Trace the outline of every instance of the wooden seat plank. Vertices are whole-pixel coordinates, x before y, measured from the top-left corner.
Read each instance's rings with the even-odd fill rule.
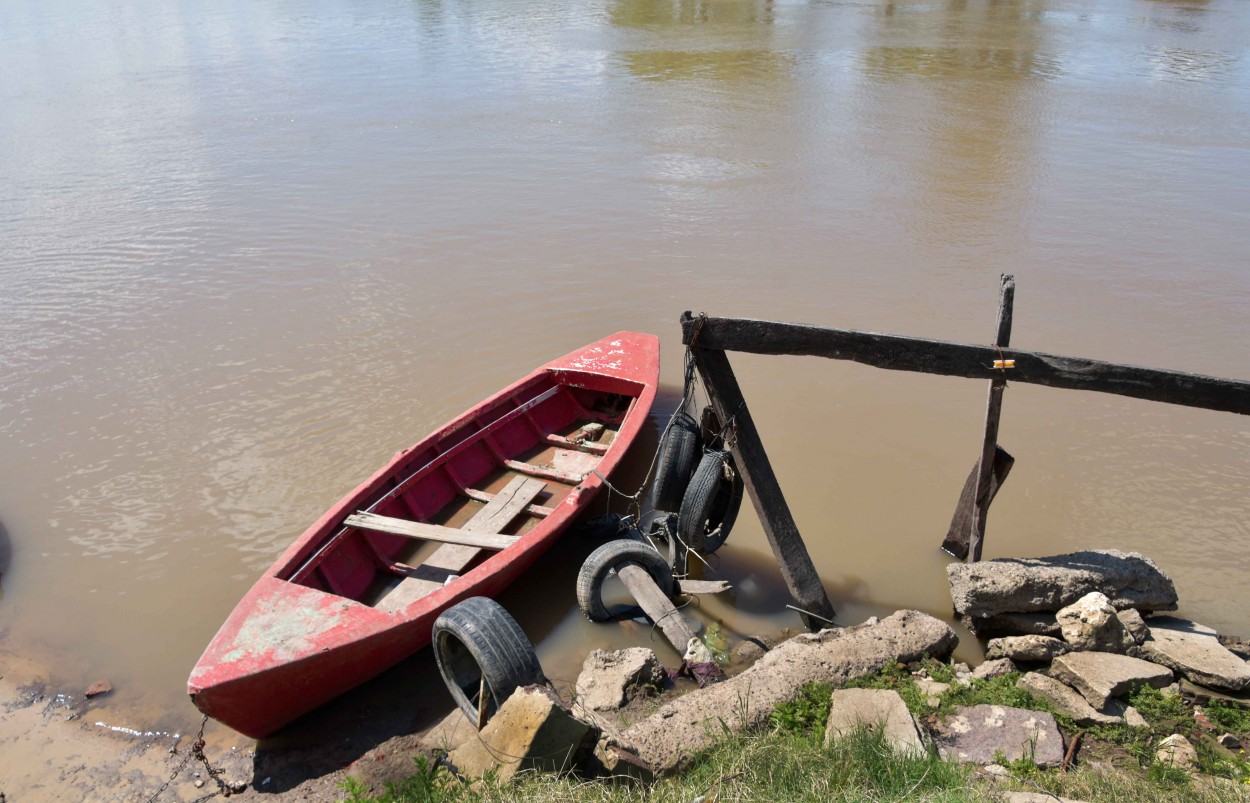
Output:
[[[460,573],[480,552],[480,548],[454,543],[443,543],[418,567],[423,577],[406,577],[374,606],[378,609],[391,612],[400,610],[443,586],[451,576]],[[519,476],[514,478],[468,521],[460,529],[467,532],[483,534],[498,534],[544,490],[546,483],[529,477]]]
[[[516,536],[484,534],[464,530],[374,514],[365,512],[361,512],[348,517],[344,523],[349,526],[425,540],[496,550],[503,549],[515,542]]]

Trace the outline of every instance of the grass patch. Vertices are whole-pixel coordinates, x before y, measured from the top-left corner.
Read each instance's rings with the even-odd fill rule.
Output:
[[[1203,707],[1204,713],[1212,723],[1230,733],[1243,737],[1250,737],[1250,709],[1215,701]]]

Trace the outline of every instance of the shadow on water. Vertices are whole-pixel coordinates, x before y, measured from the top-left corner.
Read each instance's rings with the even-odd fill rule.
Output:
[[[441,678],[432,651],[427,647],[374,679],[307,714],[278,733],[258,742],[253,763],[254,784],[267,793],[284,792],[306,781],[346,767],[386,741],[428,730],[454,709],[454,703]],[[578,570],[587,556],[601,541],[581,525],[607,512],[625,513],[629,500],[615,493],[601,493],[579,521],[513,585],[497,597],[542,655],[546,650],[543,644],[576,604],[574,590]],[[681,398],[679,390],[666,388],[659,391],[652,415],[626,459],[612,476],[613,486],[630,494],[643,485],[657,446],[659,433]],[[552,650],[578,648],[582,645],[551,645]]]

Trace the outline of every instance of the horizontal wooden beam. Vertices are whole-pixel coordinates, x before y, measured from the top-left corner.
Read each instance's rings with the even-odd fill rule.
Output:
[[[346,526],[437,542],[453,544],[484,549],[501,550],[516,542],[517,536],[475,533],[459,529],[389,517],[371,513],[361,512],[347,517],[344,522]]]
[[[1040,353],[1011,348],[956,343],[910,337],[753,319],[695,317],[688,311],[682,315],[683,343],[709,349],[772,355],[805,355],[852,361],[878,368],[980,379],[1004,378],[1009,381],[1067,389],[1093,391],[1204,409],[1250,415],[1250,382]],[[1014,360],[1014,367],[1002,371],[993,367],[996,360]]]

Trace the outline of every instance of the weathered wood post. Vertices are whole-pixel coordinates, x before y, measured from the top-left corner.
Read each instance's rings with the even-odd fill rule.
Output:
[[[999,482],[995,483],[993,470],[997,451],[997,440],[1001,413],[1003,392],[1006,386],[1007,365],[1000,367],[1000,374],[991,379],[988,392],[983,444],[977,471],[978,475],[969,543],[966,562],[981,561],[988,510],[994,495],[1010,467],[1010,463],[1005,464]],[[1012,325],[1015,282],[1013,276],[1004,273],[1001,277],[1000,301],[998,315],[998,324],[995,345],[1001,349],[1009,346]]]
[[[726,440],[780,567],[783,578],[809,630],[815,631],[833,621],[834,610],[787,505],[725,351],[717,347],[713,333],[705,325],[708,319],[697,319],[688,311],[682,315],[683,341],[689,347],[718,419],[732,427]]]

